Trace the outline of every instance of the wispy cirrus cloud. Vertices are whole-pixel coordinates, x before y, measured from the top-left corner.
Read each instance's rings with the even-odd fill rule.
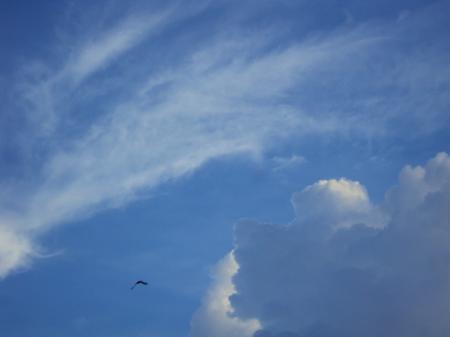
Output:
[[[331,57],[328,51],[347,53],[366,37],[346,40],[339,36],[314,45],[299,45],[261,55],[257,55],[268,41],[247,47],[248,38],[226,40],[222,37],[212,45],[198,50],[174,71],[158,75],[158,85],[152,83],[153,75],[129,97],[121,102],[89,128],[83,137],[70,143],[64,151],[55,151],[44,166],[42,190],[30,203],[31,209],[48,208],[47,217],[38,217],[32,227],[44,227],[64,220],[96,208],[128,202],[140,189],[149,188],[192,172],[211,158],[238,153],[247,153],[258,157],[267,146],[288,137],[292,132],[315,133],[344,132],[336,119],[310,115],[293,106],[283,104],[284,93],[298,84],[302,73]],[[357,129],[362,126],[348,125]]]
[[[12,271],[26,266],[31,258],[35,256],[33,247],[28,236],[19,234],[21,233],[14,232],[13,224],[9,221],[3,221],[0,225],[0,279],[7,275]]]
[[[427,94],[434,90],[445,91],[449,83],[442,77],[440,82],[426,81],[412,85],[405,76],[402,60],[397,59],[398,54],[407,57],[410,64],[422,65],[422,59],[414,54],[406,56],[404,48],[379,59],[377,50],[386,50],[394,38],[401,39],[400,29],[411,30],[407,18],[400,23],[372,24],[343,28],[299,39],[291,38],[281,43],[271,27],[264,36],[238,26],[233,33],[218,32],[176,49],[178,40],[167,41],[157,48],[166,49],[171,64],[151,57],[153,39],[178,23],[180,18],[193,17],[205,8],[182,11],[179,6],[159,13],[132,15],[121,20],[115,26],[79,40],[86,41],[67,53],[67,61],[41,65],[32,77],[21,81],[19,99],[26,119],[33,121],[17,132],[22,133],[22,147],[30,149],[31,155],[22,161],[33,167],[33,176],[11,187],[22,198],[15,200],[14,221],[4,221],[3,228],[13,229],[28,243],[11,246],[18,254],[3,253],[0,258],[4,276],[32,256],[33,239],[55,226],[90,214],[98,210],[127,203],[142,192],[192,172],[214,157],[244,153],[254,157],[261,156],[266,150],[291,137],[334,135],[381,136],[392,133],[391,122],[411,116],[411,99],[422,98],[422,104],[442,116],[442,105],[449,100],[442,94],[442,100],[434,102]],[[445,50],[438,45],[429,58],[441,60],[440,66],[418,75],[429,79],[449,66],[444,61]],[[431,131],[439,127],[434,117],[426,123]],[[394,94],[409,88],[400,101],[390,92],[393,88]],[[141,62],[120,62],[128,54]],[[409,121],[419,124],[424,116],[418,114]],[[370,62],[378,68],[376,74],[366,65]],[[178,57],[169,57],[175,50]],[[120,72],[116,72],[115,65],[120,65]]]
[[[57,130],[61,119],[70,112],[69,102],[74,103],[72,96],[82,84],[92,76],[100,72],[105,71],[116,63],[119,58],[137,46],[145,40],[162,32],[166,26],[180,18],[179,14],[173,13],[173,6],[166,9],[157,11],[151,14],[146,12],[140,13],[133,12],[122,18],[112,27],[107,27],[101,30],[90,33],[86,33],[81,37],[73,37],[74,46],[62,52],[64,60],[61,65],[54,68],[52,64],[32,63],[24,71],[27,80],[21,81],[19,85],[22,98],[27,110],[32,111],[29,117],[35,126],[34,131],[46,137],[52,136]]]
[[[68,77],[76,84],[78,84],[95,72],[106,68],[109,64],[134,47],[151,34],[155,34],[163,29],[164,25],[168,24],[169,19],[174,16],[170,14],[170,10],[154,15],[142,15],[134,14],[127,17],[114,28],[90,39],[82,45],[70,59],[60,73],[56,75],[56,78],[63,77]]]
[[[275,156],[272,160],[274,166],[273,169],[275,171],[281,171],[293,169],[297,168],[301,165],[305,163],[307,161],[305,157],[298,155],[293,154],[289,157],[285,157]]]

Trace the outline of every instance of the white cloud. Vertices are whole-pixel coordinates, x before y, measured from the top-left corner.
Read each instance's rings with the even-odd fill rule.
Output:
[[[259,322],[253,319],[247,320],[241,320],[237,317],[233,317],[233,309],[228,298],[236,292],[233,284],[232,279],[238,270],[238,266],[232,252],[231,252],[217,264],[213,275],[214,281],[203,301],[201,308],[195,313],[191,323],[191,337],[204,337],[208,336],[221,337],[249,337],[260,328]]]
[[[32,177],[14,187],[13,195],[25,196],[12,204],[21,204],[17,223],[5,226],[32,242],[35,234],[43,234],[53,226],[86,216],[100,209],[121,205],[134,199],[139,193],[192,172],[210,160],[225,155],[242,154],[257,157],[286,138],[310,135],[349,134],[363,137],[386,134],[388,121],[408,115],[408,120],[421,121],[422,116],[410,118],[410,99],[402,97],[402,104],[380,103],[380,99],[364,92],[354,91],[348,84],[357,73],[358,90],[363,83],[368,92],[380,92],[389,96],[385,89],[399,88],[426,103],[428,111],[441,111],[429,93],[445,89],[449,78],[442,75],[448,64],[439,59],[441,67],[420,71],[417,75],[426,86],[426,91],[417,83],[410,87],[410,70],[422,63],[422,55],[409,57],[408,73],[394,56],[387,64],[396,64],[400,69],[390,69],[373,57],[372,52],[388,48],[389,37],[396,36],[399,28],[391,25],[376,27],[368,25],[325,33],[304,39],[281,43],[270,34],[253,34],[238,26],[235,34],[226,33],[211,36],[177,52],[181,56],[171,59],[175,64],[153,64],[143,55],[140,62],[121,63],[122,57],[134,52],[136,47],[152,42],[151,38],[184,16],[195,15],[195,11],[187,7],[148,16],[141,14],[124,18],[118,25],[91,36],[73,39],[88,42],[75,45],[75,49],[67,52],[60,66],[42,64],[30,72],[36,77],[20,82],[21,94],[17,98],[28,123],[16,138],[24,141],[19,145],[29,151],[24,166],[31,167]],[[359,221],[373,221],[373,227],[383,222],[378,216],[378,209],[364,199],[364,192],[361,199],[349,199],[350,204],[334,205],[336,215],[340,208],[365,205],[369,211],[360,216]],[[374,77],[366,64],[375,64],[380,67],[380,74],[393,74],[394,81],[388,76]],[[343,214],[337,227],[351,225]],[[121,64],[120,76],[111,69],[114,64]],[[15,263],[9,263],[4,273],[14,268]],[[430,129],[435,129],[435,119],[430,120]],[[334,194],[323,194],[332,201]],[[436,64],[430,56],[428,64]],[[341,98],[352,96],[347,102]],[[361,80],[362,75],[371,81]]]
[[[151,15],[134,14],[127,17],[115,27],[109,31],[102,32],[100,36],[94,36],[87,40],[77,51],[75,55],[71,58],[63,69],[56,77],[59,81],[63,77],[67,76],[77,84],[92,74],[107,67],[113,61],[134,47],[140,42],[153,33],[160,31],[171,17],[170,11],[166,11]]]
[[[350,227],[359,223],[363,223],[371,227],[383,227],[388,220],[379,208],[374,206],[370,201],[366,189],[359,183],[342,178],[340,179],[321,180],[314,184],[305,188],[303,191],[295,193],[292,198],[292,203],[297,217],[295,221],[306,224],[313,223],[315,227],[323,224],[331,231],[345,227]]]
[[[112,27],[107,27],[102,30],[90,32],[82,36],[73,36],[70,42],[71,46],[64,54],[64,60],[61,67],[53,67],[49,64],[45,64],[37,62],[30,62],[23,72],[27,79],[19,84],[23,102],[28,110],[27,116],[34,126],[34,131],[38,136],[47,138],[54,137],[54,133],[59,131],[61,120],[68,116],[70,110],[70,106],[76,103],[72,96],[82,84],[88,86],[88,80],[98,73],[104,72],[116,63],[120,57],[129,52],[149,38],[162,32],[165,27],[176,21],[177,17],[173,12],[173,7],[151,14],[144,11],[140,13],[131,13],[124,17]],[[90,87],[88,91],[95,92],[96,88]],[[101,85],[108,87],[105,82]]]
[[[397,218],[401,218],[408,215],[415,209],[425,202],[428,197],[447,187],[450,176],[450,161],[446,153],[439,153],[434,159],[429,162],[425,168],[420,166],[415,167],[407,166],[400,173],[398,186],[391,189],[387,194],[387,199],[384,207],[388,209]]]
[[[237,292],[229,298],[236,317],[243,320],[257,319],[262,327],[254,336],[263,337],[398,336],[409,337],[423,335],[434,337],[450,335],[448,316],[450,310],[450,208],[450,156],[441,152],[423,167],[407,167],[401,172],[398,184],[389,191],[382,206],[389,222],[384,227],[374,226],[372,222],[374,209],[362,184],[342,179],[322,181],[308,187],[293,197],[297,218],[289,226],[240,222],[236,227],[234,255],[239,268],[232,281]],[[345,226],[335,227],[345,218]],[[214,324],[213,320],[204,324]]]
[[[0,279],[4,278],[10,273],[25,267],[28,265],[30,259],[34,254],[32,245],[27,237],[14,232],[11,224],[2,224],[0,226]]]
[[[277,156],[271,159],[273,160],[274,166],[273,170],[276,171],[281,171],[294,169],[298,167],[306,162],[306,159],[302,156],[293,154],[289,157],[281,157]]]
[[[271,53],[259,55],[260,51],[270,41],[260,41],[249,46],[246,39],[224,40],[220,39],[212,45],[199,50],[176,70],[156,75],[158,85],[168,87],[161,98],[155,99],[155,74],[151,74],[142,88],[137,87],[136,92],[119,103],[102,118],[88,128],[84,136],[66,144],[48,158],[42,172],[44,181],[30,202],[24,222],[30,228],[42,231],[55,224],[88,214],[95,209],[123,204],[131,199],[143,188],[147,189],[191,172],[213,157],[241,153],[247,153],[253,156],[259,156],[264,148],[301,130],[305,132],[325,132],[336,131],[341,128],[331,119],[326,121],[306,115],[292,107],[281,104],[276,98],[295,85],[301,74],[317,63],[329,59],[328,51],[347,53],[362,37],[351,37],[348,41],[342,36],[328,38],[312,46],[310,42]]]

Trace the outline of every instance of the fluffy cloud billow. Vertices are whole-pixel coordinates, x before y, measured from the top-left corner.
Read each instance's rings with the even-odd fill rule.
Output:
[[[242,336],[266,337],[393,336],[450,336],[448,318],[450,311],[450,207],[450,156],[441,152],[424,166],[406,167],[400,172],[398,184],[388,191],[384,201],[379,205],[372,204],[364,187],[359,183],[344,179],[320,181],[293,195],[292,201],[297,217],[288,225],[264,224],[248,221],[236,225],[234,255],[238,268],[232,279],[236,291],[229,298],[231,306],[228,316],[244,321],[257,320],[260,327]],[[192,337],[207,337],[198,332]],[[203,313],[209,309],[205,306],[198,311]]]
[[[236,292],[232,279],[238,270],[238,265],[236,262],[233,252],[231,252],[220,261],[215,269],[213,274],[214,282],[203,301],[201,309],[197,311],[193,318],[191,336],[237,337],[246,336],[251,334],[261,326],[256,319],[243,320],[232,316],[233,310],[229,298]]]

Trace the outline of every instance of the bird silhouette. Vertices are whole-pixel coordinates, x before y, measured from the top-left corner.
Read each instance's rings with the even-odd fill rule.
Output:
[[[141,284],[142,285],[148,285],[148,283],[144,281],[140,280],[136,281],[134,285],[129,289],[133,290],[137,285]]]

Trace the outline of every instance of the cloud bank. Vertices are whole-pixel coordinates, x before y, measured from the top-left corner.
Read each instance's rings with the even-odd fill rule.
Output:
[[[448,315],[450,311],[450,183],[450,157],[445,153],[440,153],[424,166],[406,167],[400,172],[398,184],[390,189],[381,205],[372,205],[362,184],[344,179],[320,181],[293,195],[292,202],[297,218],[289,225],[264,224],[248,221],[236,225],[234,255],[239,269],[232,278],[236,293],[229,297],[234,319],[258,321],[261,327],[240,336],[269,337],[395,336],[442,336],[450,334]],[[192,337],[207,337],[207,333],[194,333]],[[208,312],[208,305],[204,305],[199,312]],[[208,315],[203,314],[203,319],[208,320]]]

